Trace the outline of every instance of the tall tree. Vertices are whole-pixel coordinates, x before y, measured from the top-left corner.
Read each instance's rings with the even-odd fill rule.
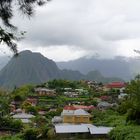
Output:
[[[30,18],[33,15],[34,11],[34,7],[38,6],[42,6],[43,5],[47,2],[51,0],[0,0],[0,16],[2,23],[3,21],[4,26],[6,26],[9,30],[10,28],[10,31],[3,28],[1,24],[0,29],[0,44],[3,43],[7,45],[14,53],[15,54],[17,54],[18,53],[17,48],[16,42],[19,38],[16,34],[17,29],[18,28],[13,25],[13,23],[12,25],[10,21],[14,14],[13,12],[13,8],[15,7],[25,15],[29,16]],[[22,36],[25,33],[21,33]]]
[[[128,122],[130,120],[134,121],[139,124],[140,124],[140,75],[137,75],[134,80],[132,80],[129,84],[127,88],[127,90],[129,94],[128,98],[127,99],[125,104],[124,104],[127,110],[127,118]]]

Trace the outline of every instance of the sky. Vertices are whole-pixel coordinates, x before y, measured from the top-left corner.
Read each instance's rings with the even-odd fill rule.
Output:
[[[30,19],[24,16],[19,12],[15,10],[15,16],[11,22],[17,26],[22,31],[27,31],[25,37],[22,41],[18,42],[18,47],[19,51],[26,50],[31,50],[34,52],[40,52],[45,56],[56,61],[67,61],[77,59],[81,57],[90,57],[95,56],[99,58],[112,58],[116,56],[123,56],[130,57],[139,56],[132,50],[140,50],[140,15],[139,17],[140,9],[140,0],[53,0],[42,7],[36,7],[34,16]],[[5,49],[0,50],[0,55],[3,55],[6,51],[6,54],[11,55],[6,46]]]

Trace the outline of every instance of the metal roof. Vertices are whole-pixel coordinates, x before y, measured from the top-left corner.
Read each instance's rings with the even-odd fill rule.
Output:
[[[34,117],[36,116],[29,114],[25,113],[21,113],[19,114],[18,114],[11,116],[15,119],[29,119]]]
[[[91,115],[89,113],[82,109],[78,109],[76,110],[63,110],[63,112],[61,114],[62,116],[67,115]]]
[[[78,124],[80,125],[68,124],[58,124],[60,125],[55,125],[56,134],[57,133],[88,133],[89,131],[87,126],[86,125],[82,125]]]
[[[36,93],[38,91],[42,91],[51,92],[55,92],[55,90],[44,88],[35,88]]]
[[[90,134],[97,135],[102,135],[107,134],[114,128],[112,127],[107,127],[101,126],[97,127],[91,124],[67,124],[63,123],[61,124],[56,124],[55,127],[56,133],[87,133],[89,132]]]
[[[91,134],[96,134],[94,135],[103,134],[101,135],[106,134],[107,134],[114,128],[112,127],[105,127],[101,126],[99,127],[93,126],[95,127],[89,127],[90,133]]]
[[[74,111],[74,115],[91,115],[89,113],[82,109],[78,109]]]

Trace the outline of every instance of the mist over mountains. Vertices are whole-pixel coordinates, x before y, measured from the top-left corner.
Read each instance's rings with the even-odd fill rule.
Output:
[[[19,53],[19,56],[15,57],[12,58],[8,63],[0,72],[0,87],[8,88],[12,88],[16,86],[20,86],[26,84],[37,84],[45,82],[49,80],[56,79],[78,80],[84,79],[87,80],[95,80],[99,82],[105,82],[118,81],[122,80],[122,79],[114,77],[108,77],[104,76],[98,71],[97,70],[88,72],[87,74],[82,74],[81,72],[74,70],[70,70],[66,69],[60,70],[57,66],[55,62],[45,57],[39,53],[34,53],[30,51],[27,50]]]
[[[113,59],[98,59],[94,57],[90,58],[81,58],[76,60],[65,62],[57,62],[58,67],[61,69],[66,69],[77,70],[84,74],[86,74],[91,71],[96,70],[101,72],[104,76],[109,77],[117,77],[121,78],[125,80],[129,80],[135,76],[136,74],[140,73],[140,57],[133,58],[121,57],[118,56]]]

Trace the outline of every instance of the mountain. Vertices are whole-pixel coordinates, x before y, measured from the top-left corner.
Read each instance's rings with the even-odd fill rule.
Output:
[[[82,75],[79,71],[70,70],[65,69],[61,70],[61,78],[64,79],[73,80],[77,80],[86,79],[86,77],[83,73]]]
[[[56,78],[60,78],[60,71],[56,65],[52,60],[48,59],[39,53],[33,53],[30,51],[24,51],[18,54],[20,55],[12,58],[9,62],[0,72],[0,86],[7,87],[11,88],[10,87],[22,85],[28,83],[39,83]]]
[[[61,70],[58,68],[55,62],[45,57],[39,53],[34,53],[30,51],[27,50],[27,51],[20,52],[18,56],[17,57],[13,57],[8,63],[0,72],[0,87],[11,88],[22,85],[27,84],[39,84],[45,82],[49,80],[56,79],[78,80],[84,79],[87,80],[95,80],[99,82],[103,82],[118,81],[123,80],[114,77],[110,78],[105,77],[98,71],[90,71],[89,73],[85,74],[83,74],[78,71],[65,69]]]
[[[140,73],[140,59],[139,57],[135,58],[117,57],[116,57],[112,59],[98,59],[94,57],[90,58],[84,58],[84,57],[76,60],[65,62],[57,62],[58,67],[61,69],[67,69],[80,71],[81,73],[86,74],[91,71],[95,70],[99,71],[106,77],[118,77],[126,80],[130,80],[132,78],[137,74]]]
[[[88,72],[85,76],[85,79],[92,80],[94,79],[95,81],[105,83],[119,81],[124,81],[120,78],[114,77],[104,77],[99,71],[95,70],[96,71],[92,71]]]
[[[0,70],[7,64],[10,59],[8,56],[1,56],[0,59]]]

